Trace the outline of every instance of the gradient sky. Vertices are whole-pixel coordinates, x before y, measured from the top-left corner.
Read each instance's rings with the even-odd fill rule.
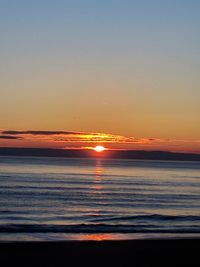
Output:
[[[79,140],[63,139],[63,142],[55,142],[56,134],[48,135],[22,134],[21,138],[6,137],[3,131],[9,130],[40,131],[70,131],[90,134],[97,133],[104,133],[122,138],[120,142],[111,141],[108,146],[118,148],[164,149],[200,152],[200,29],[200,1],[196,0],[95,0],[53,0],[0,0],[0,146],[33,146],[74,147],[74,143],[79,147],[86,146],[86,140]],[[107,142],[100,138],[99,142]]]

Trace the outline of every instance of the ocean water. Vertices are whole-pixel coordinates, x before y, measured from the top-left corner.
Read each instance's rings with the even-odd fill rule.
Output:
[[[164,237],[174,236],[178,237],[187,236],[197,237],[200,233],[200,162],[159,161],[95,159],[24,157],[0,157],[0,241],[21,240],[64,240],[68,239],[91,240]]]

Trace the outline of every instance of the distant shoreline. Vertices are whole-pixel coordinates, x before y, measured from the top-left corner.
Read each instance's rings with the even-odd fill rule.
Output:
[[[0,156],[21,156],[52,157],[62,157],[66,158],[70,157],[77,158],[98,158],[121,159],[125,159],[148,160],[161,160],[184,161],[200,161],[200,154],[188,153],[183,153],[163,151],[155,151],[133,150],[107,150],[103,152],[99,153],[92,150],[86,149],[67,149],[69,150],[63,149],[37,148],[16,148],[0,147]]]

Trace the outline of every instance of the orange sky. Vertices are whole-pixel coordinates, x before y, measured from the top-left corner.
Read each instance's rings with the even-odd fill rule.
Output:
[[[85,147],[100,143],[110,148],[123,149],[157,149],[162,150],[199,152],[200,128],[200,81],[199,77],[200,69],[200,18],[199,14],[200,6],[200,1],[191,0],[187,1],[159,1],[155,0],[147,1],[113,1],[80,1],[34,1],[3,1],[0,10],[0,28],[1,34],[0,57],[0,129],[2,129],[0,137],[0,146],[51,147]],[[5,134],[4,130],[24,130],[21,134]],[[42,134],[36,134],[37,131],[47,131]],[[65,133],[55,134],[62,129]],[[74,131],[71,135],[65,131]]]

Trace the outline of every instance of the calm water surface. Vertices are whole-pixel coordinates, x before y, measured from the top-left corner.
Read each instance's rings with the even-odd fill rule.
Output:
[[[0,240],[53,240],[76,239],[94,239],[98,240],[111,239],[160,237],[174,235],[179,236],[199,236],[200,232],[200,164],[196,162],[145,161],[127,160],[92,159],[52,158],[26,157],[0,157]]]

